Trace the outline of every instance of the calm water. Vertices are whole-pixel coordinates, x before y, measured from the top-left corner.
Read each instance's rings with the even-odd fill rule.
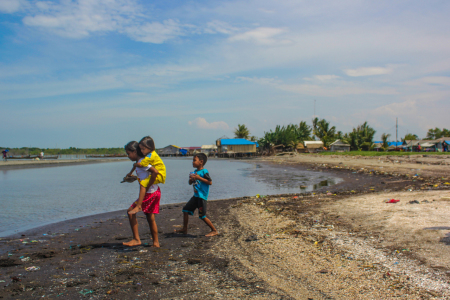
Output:
[[[129,161],[116,162],[82,165],[10,170],[0,170],[0,236],[5,236],[28,229],[62,220],[123,209],[125,211],[138,195],[138,183],[120,183],[121,179],[131,168],[133,164]],[[299,170],[293,168],[273,167],[256,163],[248,163],[236,161],[218,160],[209,160],[206,167],[209,171],[213,181],[210,191],[209,199],[224,199],[233,197],[287,193],[297,193],[311,190],[340,182],[342,180],[325,173]],[[165,185],[160,185],[162,193],[161,204],[186,202],[193,194],[192,187],[188,185],[188,177],[192,167],[191,159],[164,158],[167,170],[167,181]]]

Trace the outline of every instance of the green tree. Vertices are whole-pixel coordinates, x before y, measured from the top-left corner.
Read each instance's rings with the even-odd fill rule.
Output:
[[[238,127],[234,130],[235,138],[239,138],[248,139],[250,135],[249,129],[243,124],[238,124]]]
[[[450,137],[450,130],[443,128],[442,130],[436,127],[436,128],[428,130],[427,135],[425,139],[429,140],[433,140],[438,139],[442,137]]]
[[[383,147],[386,151],[389,146],[388,143],[388,140],[391,135],[389,134],[383,133],[381,136],[381,138],[383,146]]]
[[[335,126],[330,127],[330,123],[328,122],[324,119],[323,119],[316,122],[315,123],[314,135],[318,137],[324,144],[325,147],[328,147],[330,143],[334,141],[336,133],[336,130]]]
[[[343,136],[343,141],[347,142],[351,147],[352,150],[360,150],[364,149],[368,150],[372,144],[373,138],[376,132],[373,128],[368,125],[367,121],[359,125],[355,128],[353,128],[352,132],[348,133]]]
[[[403,137],[402,141],[409,140],[417,140],[420,138],[415,134],[414,134],[408,133],[410,134],[406,134],[404,138]]]

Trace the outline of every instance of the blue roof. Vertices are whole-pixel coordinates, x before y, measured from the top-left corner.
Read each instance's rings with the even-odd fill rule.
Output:
[[[221,145],[251,145],[256,144],[257,148],[259,146],[257,142],[247,141],[249,140],[243,139],[221,139]]]
[[[388,146],[402,146],[403,144],[403,142],[388,142]],[[380,141],[375,141],[372,143],[377,144],[381,144],[384,142]]]

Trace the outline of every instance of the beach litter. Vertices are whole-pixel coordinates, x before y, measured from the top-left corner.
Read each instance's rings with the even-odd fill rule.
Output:
[[[25,268],[26,271],[35,271],[40,270],[40,267],[36,266],[33,266]]]
[[[400,201],[401,200],[391,199],[385,202],[386,203],[396,203]]]
[[[254,241],[258,240],[258,239],[257,235],[252,235],[248,237],[246,237],[248,238],[244,240],[247,242]]]
[[[413,200],[408,202],[410,204],[419,204],[421,203],[417,200]]]
[[[84,296],[89,295],[87,294],[91,294],[94,292],[91,290],[84,289],[84,290],[78,292]]]
[[[29,257],[25,257],[27,258],[22,258],[21,261],[24,262],[31,261],[31,258]]]

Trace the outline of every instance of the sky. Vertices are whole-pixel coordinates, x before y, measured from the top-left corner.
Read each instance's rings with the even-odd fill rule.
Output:
[[[246,0],[232,1],[202,1],[68,0],[54,1],[0,0],[0,118],[3,124],[0,136],[0,146],[16,147],[67,148],[121,147],[129,141],[148,135],[153,137],[158,148],[171,144],[182,146],[196,146],[215,143],[216,139],[225,135],[231,138],[238,124],[245,124],[253,135],[259,137],[276,126],[306,121],[310,124],[314,115],[327,120],[340,131],[346,132],[366,121],[377,131],[375,139],[388,132],[395,138],[395,125],[397,117],[399,138],[410,132],[424,138],[429,127],[449,128],[450,92],[450,1],[290,1]]]

